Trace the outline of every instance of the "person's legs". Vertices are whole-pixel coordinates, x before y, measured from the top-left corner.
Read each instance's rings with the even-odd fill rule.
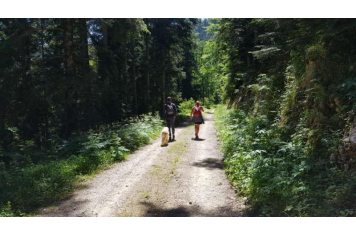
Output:
[[[198,130],[199,124],[195,124],[195,136],[197,139],[198,135]]]
[[[198,124],[197,127],[197,136],[196,134],[197,138],[199,138],[198,133],[199,135],[200,124]]]
[[[173,117],[172,120],[172,125],[171,123],[172,128],[173,140],[175,140],[175,117]]]
[[[169,118],[167,118],[166,121],[169,132],[169,141],[171,141],[171,134],[172,120]]]

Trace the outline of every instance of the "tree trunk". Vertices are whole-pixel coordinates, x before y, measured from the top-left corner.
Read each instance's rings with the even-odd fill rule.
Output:
[[[149,60],[149,34],[146,34],[145,41],[145,53],[146,69],[145,73],[146,81],[146,85],[145,102],[145,112],[147,113],[149,112],[150,104],[149,99],[150,101],[150,81]]]
[[[6,105],[5,101],[6,102],[4,98],[0,97],[0,136],[1,138],[1,134],[5,131],[5,117]]]
[[[35,138],[37,132],[39,127],[38,117],[33,115],[35,109],[29,109],[28,104],[30,104],[29,94],[29,90],[32,86],[32,78],[29,74],[31,62],[30,50],[31,40],[31,35],[26,33],[31,29],[29,24],[28,19],[21,19],[21,23],[23,24],[23,32],[25,36],[21,38],[21,68],[22,72],[21,77],[22,82],[21,85],[24,90],[20,92],[24,103],[27,108],[27,113],[25,116],[28,121],[28,126],[23,129],[24,139],[36,139],[35,141],[36,145],[39,145],[40,141],[39,142],[38,136]]]
[[[161,90],[162,94],[161,92],[162,96],[162,100],[161,103],[164,104],[166,99],[166,88],[165,84],[166,80],[165,69],[165,49],[163,46],[162,51],[162,77],[161,86],[162,92]]]
[[[133,99],[133,112],[136,117],[138,114],[137,94],[137,83],[136,66],[136,59],[135,46],[135,42],[131,43],[133,44],[132,50],[133,58],[132,62],[133,64],[133,76],[132,74],[133,80]]]
[[[46,85],[46,77],[44,73],[45,69],[44,62],[44,19],[42,18],[40,19],[41,31],[41,63],[43,80]],[[44,130],[42,135],[44,139],[44,147],[47,148],[47,141],[49,138],[49,130],[48,113],[48,109],[47,105],[45,105],[44,118]],[[47,90],[45,86],[43,89],[43,96],[44,104],[47,104]],[[41,148],[43,144],[43,142],[42,141],[41,144]]]
[[[102,26],[103,40],[103,44],[105,47],[108,46],[108,34],[107,30],[108,30],[107,26],[105,22],[102,22]]]
[[[72,24],[71,19],[63,19],[64,23],[64,58],[65,72],[66,76],[68,79],[72,77],[73,73],[73,66],[74,64],[72,52]]]
[[[81,73],[82,79],[83,77],[85,81],[89,82],[91,82],[86,79],[90,71],[89,62],[88,43],[88,37],[87,24],[86,19],[79,19],[79,27],[80,47],[80,57]]]
[[[125,111],[127,111],[128,103],[128,97],[130,96],[128,76],[128,45],[127,43],[123,43],[122,45],[123,49],[123,81],[122,85],[123,91],[122,89],[123,99],[124,106]]]
[[[65,103],[64,107],[63,126],[62,135],[64,138],[68,138],[74,127],[75,120],[74,116],[75,116],[73,109],[73,96],[74,84],[73,86],[74,64],[72,50],[72,40],[73,36],[72,34],[73,30],[72,19],[63,19],[63,25],[64,35],[63,39],[64,45],[64,63],[65,71],[66,85],[66,90],[64,94]]]

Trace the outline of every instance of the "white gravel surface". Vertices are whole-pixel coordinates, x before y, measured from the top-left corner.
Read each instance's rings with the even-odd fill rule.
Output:
[[[199,136],[201,140],[191,140],[194,135],[194,126],[176,128],[176,141],[171,143],[166,147],[160,147],[160,138],[150,144],[141,148],[130,155],[125,161],[115,164],[92,179],[85,181],[81,188],[65,199],[56,206],[40,210],[38,216],[98,216],[102,217],[121,216],[242,216],[245,206],[236,196],[235,192],[223,169],[223,157],[220,151],[212,114],[205,114],[205,124],[201,125]]]

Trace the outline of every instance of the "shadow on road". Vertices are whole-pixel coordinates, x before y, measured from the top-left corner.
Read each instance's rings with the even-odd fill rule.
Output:
[[[144,205],[148,208],[145,215],[143,216],[152,217],[189,217],[190,215],[189,211],[186,208],[182,207],[175,208],[169,209],[163,209],[158,207],[152,203],[145,202],[141,202],[142,205]]]
[[[219,160],[212,158],[207,158],[199,162],[194,162],[192,165],[194,166],[201,167],[209,169],[215,169],[215,168],[219,169],[223,169],[223,164],[221,160]]]
[[[194,124],[188,119],[190,118],[186,118],[184,121],[180,122],[176,121],[175,127],[178,128],[184,128],[192,124]]]
[[[86,215],[90,213],[83,210],[84,211],[79,211],[78,214],[73,215],[73,212],[80,209],[85,209],[85,207],[88,203],[88,201],[86,200],[74,200],[73,197],[73,193],[72,195],[64,197],[61,198],[61,199],[49,201],[45,204],[44,203],[45,206],[41,208],[36,211],[37,217],[64,217],[68,216],[70,217],[77,216],[75,217],[82,216],[88,216]],[[54,206],[60,206],[58,207],[52,207]]]
[[[202,217],[236,217],[243,216],[243,211],[234,211],[232,210],[228,207],[217,207],[217,208],[213,210],[208,212],[204,211],[201,210],[199,206],[194,205],[183,206],[179,206],[175,208],[164,209],[152,203],[145,202],[141,202],[142,206],[143,205],[147,208],[146,213],[142,216],[151,217],[189,217],[193,216]]]
[[[207,139],[203,139],[199,138],[199,139],[192,138],[193,141],[203,141]]]

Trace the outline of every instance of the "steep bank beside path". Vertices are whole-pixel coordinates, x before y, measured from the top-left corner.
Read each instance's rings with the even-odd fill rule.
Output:
[[[193,140],[194,134],[194,126],[176,128],[176,142],[170,143],[168,147],[160,147],[160,140],[155,141],[131,154],[126,161],[116,164],[99,174],[94,178],[83,183],[82,187],[75,192],[69,197],[56,206],[40,210],[38,216],[241,216],[244,209],[243,203],[237,199],[235,192],[223,171],[223,158],[220,151],[212,114],[205,114],[205,124],[201,126],[200,134],[201,140],[197,141]]]

